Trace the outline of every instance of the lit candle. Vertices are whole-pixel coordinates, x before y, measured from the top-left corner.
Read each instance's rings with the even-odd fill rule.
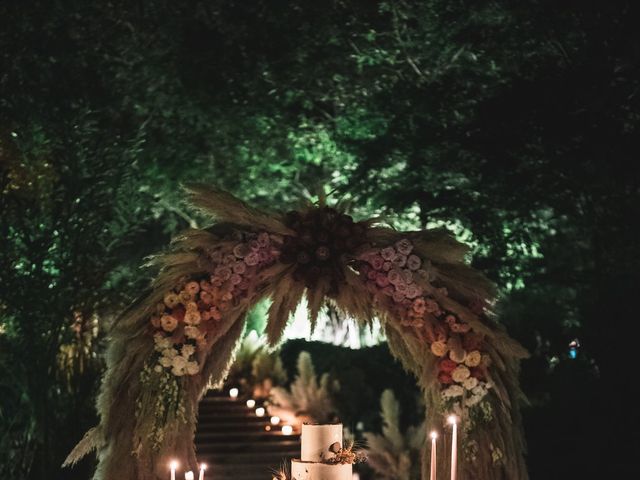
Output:
[[[276,425],[280,423],[280,417],[276,416],[272,416],[270,420],[270,421],[272,425]]]
[[[189,471],[185,473],[185,480],[194,480],[194,473],[191,471]]]
[[[430,480],[436,480],[437,476],[437,472],[436,470],[437,462],[436,447],[437,433],[433,430],[430,435],[432,440],[431,444],[431,452],[430,475]]]
[[[200,463],[200,469],[199,480],[204,480],[204,471],[205,471],[207,467],[206,464],[202,463],[201,465]]]
[[[229,390],[229,394],[231,398],[235,399],[238,397],[239,393],[239,389],[237,388],[232,388]]]
[[[457,472],[457,419],[455,415],[451,415],[448,417],[448,421],[452,426],[452,439],[451,462],[451,480],[456,480]]]
[[[172,460],[170,463],[171,475],[171,480],[176,480],[176,470],[178,466],[178,462],[176,460]]]
[[[293,431],[293,427],[289,425],[285,425],[282,427],[282,431],[283,435],[292,435]]]
[[[259,417],[263,417],[265,414],[265,409],[262,407],[258,407],[255,411],[256,415]]]
[[[249,408],[254,408],[256,404],[256,401],[254,399],[250,399],[246,401],[246,406]]]

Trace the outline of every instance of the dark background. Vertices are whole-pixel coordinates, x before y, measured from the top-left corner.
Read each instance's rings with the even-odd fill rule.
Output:
[[[5,479],[86,479],[88,468],[62,473],[57,466],[94,419],[93,402],[102,366],[103,336],[115,314],[143,288],[152,272],[139,269],[144,257],[164,247],[174,233],[203,221],[182,203],[181,183],[197,179],[217,184],[263,207],[286,208],[324,188],[336,199],[352,201],[356,216],[383,214],[403,228],[445,225],[473,247],[474,263],[502,288],[502,322],[533,354],[523,365],[522,381],[531,403],[524,411],[532,479],[617,477],[638,472],[637,336],[640,248],[636,229],[640,212],[639,156],[640,152],[640,36],[638,2],[433,0],[407,1],[25,1],[0,1],[0,463]],[[581,344],[576,359],[569,358],[568,343],[577,338]],[[380,374],[359,362],[364,376]]]

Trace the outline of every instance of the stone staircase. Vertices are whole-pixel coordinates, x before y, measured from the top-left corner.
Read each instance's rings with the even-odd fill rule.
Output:
[[[271,480],[273,471],[279,468],[283,463],[288,466],[290,459],[300,455],[300,444],[299,433],[295,431],[292,435],[284,435],[281,430],[281,425],[272,426],[268,414],[261,418],[256,416],[255,409],[246,407],[246,398],[239,397],[235,400],[220,392],[210,392],[199,404],[199,418],[196,436],[196,449],[198,460],[207,464],[206,478],[215,479],[254,480]]]

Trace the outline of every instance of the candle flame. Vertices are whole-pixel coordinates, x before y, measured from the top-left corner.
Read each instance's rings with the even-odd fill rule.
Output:
[[[205,463],[201,463],[200,465],[200,469],[202,470],[206,470],[207,469],[207,465]]]
[[[179,465],[178,461],[174,459],[175,460],[171,460],[170,464],[170,468],[174,470],[177,469],[178,465]]]
[[[457,419],[456,415],[450,415],[447,419],[448,423],[452,425],[455,425],[457,423]]]
[[[430,436],[432,440],[436,440],[438,436],[437,432],[436,431],[432,431],[430,434]]]

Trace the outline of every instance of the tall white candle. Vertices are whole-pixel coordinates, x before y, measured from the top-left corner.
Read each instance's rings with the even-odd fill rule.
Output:
[[[437,480],[437,460],[436,447],[437,433],[434,431],[430,434],[432,442],[431,443],[431,451],[430,474],[430,480]]]
[[[185,473],[185,480],[194,480],[194,473],[191,471],[189,471]]]
[[[178,462],[174,460],[173,459],[170,463],[171,473],[171,480],[176,480],[176,470],[178,466]]]
[[[451,480],[456,480],[457,474],[457,418],[454,414],[448,417],[448,421],[452,426],[452,439],[451,462]]]
[[[200,469],[199,480],[204,480],[204,472],[206,469],[206,464],[202,463],[201,465],[200,463]]]

